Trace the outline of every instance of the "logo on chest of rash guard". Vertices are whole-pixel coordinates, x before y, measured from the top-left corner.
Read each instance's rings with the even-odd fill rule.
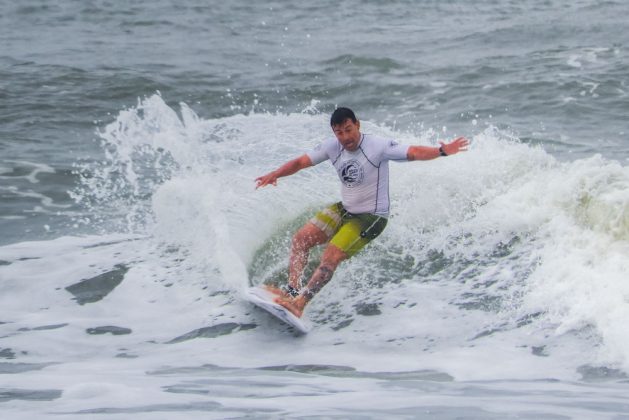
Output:
[[[339,173],[343,183],[349,188],[352,188],[359,185],[363,182],[364,174],[364,170],[361,164],[356,160],[348,160],[342,164]]]

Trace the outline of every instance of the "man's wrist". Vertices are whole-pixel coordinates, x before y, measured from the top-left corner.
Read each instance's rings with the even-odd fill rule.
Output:
[[[444,151],[443,145],[439,147],[439,155],[444,157],[449,155]]]

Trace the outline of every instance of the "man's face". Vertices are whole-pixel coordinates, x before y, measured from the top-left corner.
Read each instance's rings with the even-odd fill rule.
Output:
[[[360,129],[360,122],[358,121],[354,122],[350,119],[346,119],[343,123],[332,126],[332,129],[336,137],[343,147],[347,150],[352,151],[357,150],[360,142],[361,137],[359,129]]]

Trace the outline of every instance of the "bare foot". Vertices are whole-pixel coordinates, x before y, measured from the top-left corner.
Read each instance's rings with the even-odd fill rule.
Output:
[[[301,318],[305,304],[300,296],[296,298],[288,297],[277,297],[274,301],[285,308],[297,317]]]

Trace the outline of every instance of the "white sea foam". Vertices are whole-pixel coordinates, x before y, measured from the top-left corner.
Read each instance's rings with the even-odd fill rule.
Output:
[[[0,270],[3,343],[24,363],[55,363],[8,377],[7,387],[27,389],[36,381],[41,389],[63,389],[63,396],[53,404],[54,411],[203,402],[202,393],[168,393],[162,402],[163,388],[191,386],[185,366],[202,371],[209,364],[237,369],[310,364],[345,366],[362,372],[431,371],[461,380],[498,380],[579,379],[584,368],[629,369],[627,265],[629,177],[626,167],[599,157],[560,163],[539,148],[531,147],[492,127],[473,137],[469,152],[431,162],[391,163],[392,217],[386,230],[371,247],[343,265],[306,312],[315,326],[309,336],[296,338],[271,318],[243,303],[238,294],[266,257],[282,271],[286,264],[287,242],[296,224],[315,209],[338,198],[338,185],[331,167],[324,164],[278,182],[278,186],[255,191],[253,179],[310,148],[329,133],[326,116],[303,114],[249,114],[204,121],[183,104],[179,115],[156,95],[125,111],[101,133],[107,156],[75,195],[94,209],[104,208],[107,218],[119,218],[126,232],[0,247]],[[67,288],[84,280],[115,271],[125,266],[124,280],[99,301],[79,305]],[[364,121],[363,131],[394,137],[406,143],[436,144],[436,132],[402,133]],[[352,378],[343,384],[318,376],[319,386],[329,390],[368,389],[373,385],[354,388]],[[230,392],[223,381],[217,400],[228,406]],[[146,372],[176,369],[172,374]],[[263,372],[253,376],[263,382]],[[128,330],[100,329],[113,326]]]

